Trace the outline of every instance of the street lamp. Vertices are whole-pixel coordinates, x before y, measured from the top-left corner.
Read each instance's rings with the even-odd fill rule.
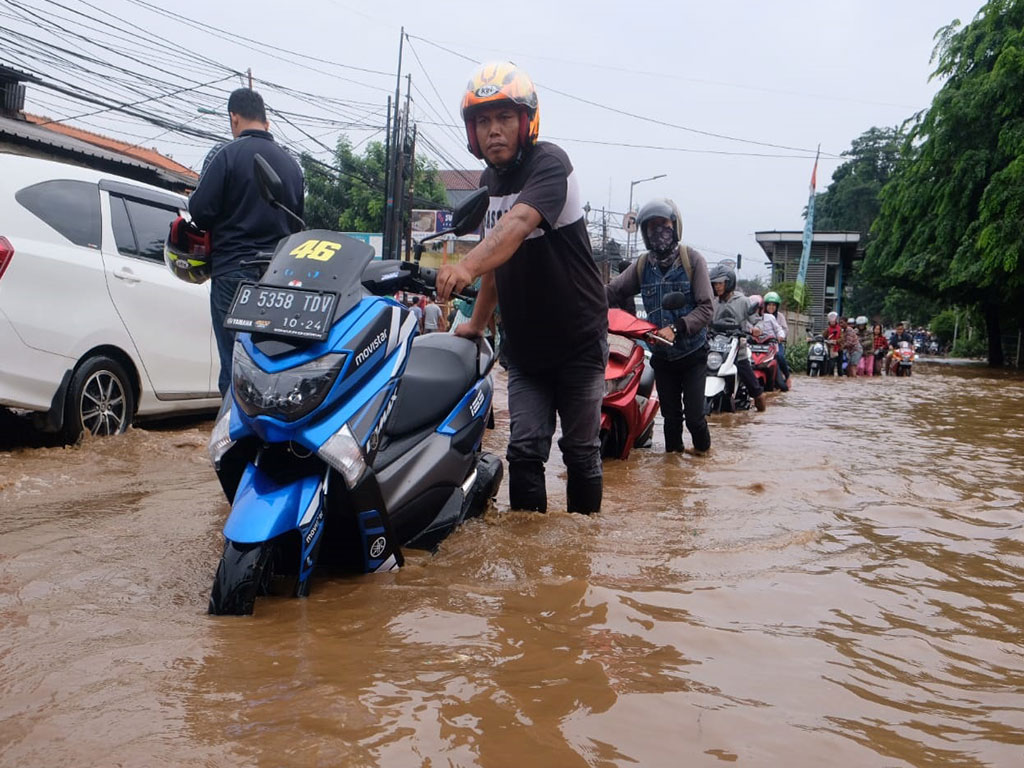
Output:
[[[633,212],[633,189],[637,184],[666,177],[668,174],[661,174],[637,180],[631,181],[630,186],[630,191],[628,211],[631,213]],[[633,233],[627,231],[627,258],[632,259],[633,249]]]

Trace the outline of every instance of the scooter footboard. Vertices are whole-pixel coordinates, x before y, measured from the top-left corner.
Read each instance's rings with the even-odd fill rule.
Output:
[[[318,537],[322,528],[323,508],[323,475],[304,476],[284,483],[278,482],[251,463],[246,466],[234,498],[230,514],[224,526],[224,535],[228,540],[239,543],[256,543],[270,540],[288,531],[308,527],[313,539]]]

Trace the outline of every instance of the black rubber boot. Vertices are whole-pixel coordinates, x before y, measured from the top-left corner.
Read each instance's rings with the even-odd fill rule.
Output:
[[[508,462],[509,474],[509,500],[511,509],[541,512],[546,512],[546,495],[544,471],[544,465],[542,461],[517,460]]]
[[[567,483],[567,503],[568,511],[583,514],[590,514],[599,512],[601,507],[603,488],[602,477],[591,478],[575,476],[570,472]]]

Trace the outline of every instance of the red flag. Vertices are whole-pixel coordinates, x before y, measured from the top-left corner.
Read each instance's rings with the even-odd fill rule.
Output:
[[[810,185],[810,190],[812,194],[816,191],[816,176],[818,164],[818,160],[820,156],[820,143],[818,149],[816,155],[815,163],[813,168],[812,173]]]

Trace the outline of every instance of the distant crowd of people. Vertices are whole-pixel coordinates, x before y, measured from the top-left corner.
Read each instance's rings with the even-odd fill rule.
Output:
[[[823,336],[829,350],[829,357],[826,367],[826,375],[854,377],[861,376],[878,376],[890,373],[896,351],[900,348],[901,342],[906,342],[912,352],[923,347],[926,351],[933,343],[932,335],[921,328],[912,334],[904,322],[900,322],[892,332],[886,335],[882,325],[877,323],[868,328],[868,317],[862,315],[855,318],[840,317],[836,312],[830,312],[827,317],[828,322]]]

